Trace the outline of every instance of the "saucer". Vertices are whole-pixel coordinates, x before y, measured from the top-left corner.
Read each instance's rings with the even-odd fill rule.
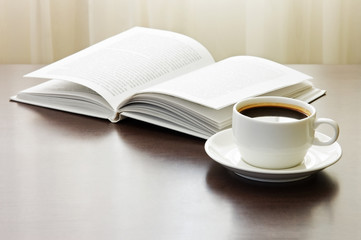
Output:
[[[336,163],[340,158],[342,154],[342,150],[339,144],[336,142],[328,146],[312,146],[308,151],[302,163],[294,167],[285,169],[266,169],[254,167],[243,161],[240,153],[234,141],[232,129],[228,129],[217,133],[208,139],[205,144],[205,151],[212,159],[238,175],[248,179],[265,182],[290,182],[304,179],[319,171],[320,171]],[[316,131],[316,135],[320,140],[325,141],[329,139],[328,136]]]

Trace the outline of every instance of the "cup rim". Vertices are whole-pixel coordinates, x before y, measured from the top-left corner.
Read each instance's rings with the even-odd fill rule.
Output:
[[[258,96],[256,97],[252,97],[246,98],[237,102],[233,107],[233,112],[237,114],[237,116],[240,116],[247,119],[251,119],[254,121],[265,123],[274,124],[285,124],[285,122],[280,123],[276,122],[265,122],[256,118],[252,118],[247,116],[240,113],[239,113],[238,109],[240,108],[240,105],[245,106],[256,103],[266,102],[271,103],[286,103],[292,105],[293,105],[304,108],[309,111],[310,111],[310,115],[304,118],[297,121],[287,122],[288,123],[297,123],[301,122],[306,121],[312,117],[316,114],[316,110],[313,106],[306,102],[297,99],[285,97],[273,96]]]

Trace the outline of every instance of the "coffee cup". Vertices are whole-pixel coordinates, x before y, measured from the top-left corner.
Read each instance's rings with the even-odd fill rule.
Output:
[[[326,118],[316,118],[316,109],[311,105],[305,102],[294,99],[282,97],[270,97],[265,96],[245,99],[235,104],[233,108],[232,123],[232,131],[237,145],[243,160],[249,164],[259,168],[274,169],[284,169],[294,167],[302,162],[308,150],[312,145],[325,146],[330,145],[337,140],[339,133],[339,129],[338,125],[334,120]],[[322,141],[315,137],[315,129],[322,124],[329,125],[333,131],[333,135],[326,141]]]

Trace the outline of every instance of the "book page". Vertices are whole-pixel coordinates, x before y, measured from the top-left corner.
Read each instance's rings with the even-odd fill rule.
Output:
[[[208,107],[215,109],[220,109],[235,103],[240,100],[248,97],[260,95],[269,92],[299,83],[303,81],[311,78],[311,77],[285,66],[262,58],[247,56],[239,56],[229,58],[198,70],[146,89],[142,92],[153,93],[160,93],[178,97]]]
[[[205,66],[215,62],[209,52],[200,44],[194,40],[181,34],[166,31],[136,27],[127,31],[105,40],[88,48],[25,76],[35,77],[66,80],[81,84],[93,90],[105,98],[115,110],[133,95],[140,90],[161,82]]]
[[[120,117],[104,98],[103,98],[95,92],[85,86],[64,80],[57,80],[53,79],[24,90],[20,92],[16,95],[11,97],[12,100],[53,109],[101,118],[108,119],[113,122],[119,121]]]

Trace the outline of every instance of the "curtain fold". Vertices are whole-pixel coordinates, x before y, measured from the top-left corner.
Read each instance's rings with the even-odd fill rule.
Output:
[[[0,0],[0,63],[50,63],[134,26],[142,26],[169,30],[185,34],[196,39],[208,48],[217,61],[233,55],[253,55],[267,58],[283,63],[305,63],[346,64],[361,63],[361,1],[357,0],[227,0],[221,1],[211,0],[53,0]]]
[[[30,63],[49,62],[53,61],[54,57],[53,52],[52,29],[51,20],[51,14],[49,1],[43,1],[31,0],[31,3],[29,7],[30,37],[29,45],[30,47]]]

